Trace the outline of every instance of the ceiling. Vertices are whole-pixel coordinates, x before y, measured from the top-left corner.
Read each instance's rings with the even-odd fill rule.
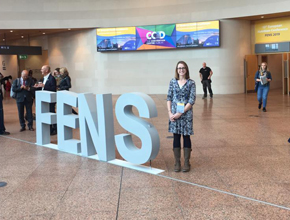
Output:
[[[0,28],[0,44],[4,44],[2,43],[4,42],[12,41],[22,39],[28,40],[29,38],[38,36],[55,34],[60,33],[72,31],[87,30],[92,28],[79,28],[77,29],[29,29],[23,30],[19,29],[15,30],[6,30],[8,29],[2,30]],[[243,17],[235,18],[234,19],[250,20],[251,21],[266,19],[272,18],[276,18],[281,17],[290,16],[290,10],[289,12],[285,12],[279,13],[260,15]]]
[[[23,30],[19,29],[15,30],[6,30],[0,29],[0,43],[4,42],[5,41],[12,41],[22,39],[29,39],[29,38],[38,36],[55,34],[60,33],[72,31],[87,30],[89,29],[87,28],[83,28],[81,29],[29,29]]]
[[[290,16],[290,11],[288,12],[276,13],[272,14],[268,14],[260,15],[253,16],[241,17],[235,19],[249,20],[251,21],[260,20],[274,18],[276,18]]]

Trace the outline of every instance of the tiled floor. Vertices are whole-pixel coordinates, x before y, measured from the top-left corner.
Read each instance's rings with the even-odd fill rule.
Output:
[[[158,118],[149,120],[156,126],[160,136],[161,144],[160,152],[157,157],[152,163],[153,167],[166,170],[159,175],[152,175],[73,155],[34,145],[35,139],[35,132],[27,131],[20,133],[15,101],[7,97],[4,102],[5,120],[6,129],[12,134],[8,137],[0,136],[0,180],[9,183],[6,187],[0,188],[0,219],[141,219],[267,219],[276,220],[290,219],[290,145],[287,141],[290,135],[290,100],[288,96],[281,95],[279,91],[270,91],[268,103],[268,112],[264,113],[257,108],[256,94],[215,95],[213,99],[202,100],[198,95],[194,109],[194,124],[195,134],[192,138],[193,147],[192,170],[188,173],[174,173],[173,168],[172,138],[166,138],[172,135],[166,131],[168,122],[165,95],[152,95],[158,110]],[[120,135],[123,131],[115,119],[115,133]],[[79,131],[76,129],[74,136],[79,137]],[[115,104],[118,97],[114,95],[113,100]],[[133,139],[140,145],[138,138]],[[56,142],[55,135],[51,141]]]

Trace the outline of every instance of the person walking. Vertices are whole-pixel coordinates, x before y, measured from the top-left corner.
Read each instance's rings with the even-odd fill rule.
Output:
[[[176,66],[175,73],[175,77],[170,81],[167,98],[167,105],[169,120],[169,127],[168,131],[173,133],[173,149],[175,160],[174,171],[177,172],[181,171],[181,160],[180,162],[181,154],[181,134],[183,137],[184,163],[183,172],[187,172],[190,170],[190,166],[191,144],[190,135],[194,135],[193,128],[193,115],[192,106],[194,105],[196,97],[196,86],[194,81],[190,79],[188,65],[183,61],[179,61]]]
[[[259,103],[258,105],[258,109],[261,109],[262,104],[263,106],[263,112],[267,112],[266,108],[268,95],[270,87],[270,82],[272,81],[272,77],[270,72],[268,70],[267,64],[268,63],[264,62],[262,64],[261,62],[260,70],[257,71],[255,75],[255,80],[257,88],[257,98]]]
[[[210,67],[207,67],[205,61],[202,65],[202,67],[199,72],[202,85],[203,85],[204,96],[201,98],[203,99],[207,98],[207,88],[209,92],[211,98],[213,98],[213,94],[211,86],[211,78],[213,74],[213,73]]]
[[[18,111],[19,120],[21,128],[20,131],[21,132],[26,130],[26,126],[24,118],[24,106],[26,110],[26,115],[28,123],[28,128],[30,131],[34,131],[33,124],[33,120],[32,109],[34,89],[33,87],[34,83],[30,77],[28,76],[28,72],[27,70],[23,70],[21,74],[21,77],[14,80],[12,87],[12,91],[16,94],[16,99]]]

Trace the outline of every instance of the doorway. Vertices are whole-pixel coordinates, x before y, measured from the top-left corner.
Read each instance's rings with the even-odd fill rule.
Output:
[[[288,53],[282,54],[273,54],[251,55],[245,55],[245,93],[250,93],[254,92],[255,84],[255,74],[260,67],[261,62],[266,62],[268,65],[268,69],[271,73],[272,76],[271,89],[276,91],[281,94],[289,94],[289,63],[290,65],[289,59],[290,57]]]

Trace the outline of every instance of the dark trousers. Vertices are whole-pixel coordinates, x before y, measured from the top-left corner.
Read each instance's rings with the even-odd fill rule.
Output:
[[[54,124],[50,126],[50,133],[55,132],[53,131],[57,132],[57,124]],[[55,111],[55,107],[56,103],[50,103],[50,112],[55,113],[57,113]]]
[[[25,125],[24,114],[24,108],[25,106],[27,116],[28,126],[29,127],[33,127],[33,123],[32,108],[32,102],[28,102],[25,98],[23,102],[17,102],[18,112],[19,119],[20,125],[23,128],[25,128],[26,124]]]
[[[181,134],[174,134],[173,147],[174,148],[181,148],[181,143],[180,138],[181,140]],[[183,135],[184,147],[185,148],[191,148],[191,144],[190,135]]]
[[[204,94],[205,98],[207,95],[207,87],[211,96],[213,93],[211,87],[211,82],[210,84],[209,80],[204,80],[202,81]]]
[[[0,134],[4,132],[5,132],[6,128],[5,130],[4,121],[4,114],[3,105],[3,101],[2,94],[0,94]]]

